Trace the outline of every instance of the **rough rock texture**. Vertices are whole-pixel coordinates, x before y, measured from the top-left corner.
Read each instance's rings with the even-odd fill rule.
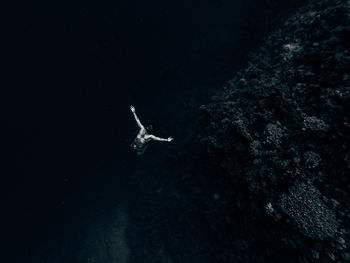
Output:
[[[247,67],[236,74],[226,85],[223,91],[213,98],[210,104],[201,106],[200,134],[198,139],[207,153],[199,157],[193,152],[186,158],[202,167],[199,173],[197,168],[191,168],[192,175],[184,179],[190,193],[195,201],[193,206],[209,229],[209,237],[215,244],[216,262],[346,262],[350,260],[349,246],[350,214],[350,138],[350,2],[346,0],[332,1],[324,0],[311,2],[302,8],[267,39],[261,48],[251,56]]]

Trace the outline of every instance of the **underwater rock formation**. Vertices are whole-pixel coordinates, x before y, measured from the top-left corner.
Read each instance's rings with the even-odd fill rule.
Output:
[[[212,100],[209,104],[200,107],[200,126],[198,139],[207,153],[206,169],[193,173],[184,181],[194,198],[197,211],[209,229],[209,236],[214,242],[217,262],[343,262],[350,260],[350,204],[350,54],[350,2],[346,0],[332,1],[312,1],[303,7],[268,38],[259,50],[250,56],[250,60],[246,68],[238,72]]]

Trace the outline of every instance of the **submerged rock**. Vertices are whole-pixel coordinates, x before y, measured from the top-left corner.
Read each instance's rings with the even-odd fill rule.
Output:
[[[215,249],[220,262],[344,262],[350,258],[346,248],[350,245],[349,231],[350,223],[349,191],[350,187],[350,124],[350,79],[349,75],[350,55],[350,2],[346,0],[323,0],[311,2],[302,8],[269,37],[257,52],[251,55],[249,65],[237,73],[213,99],[210,104],[201,106],[201,119],[198,139],[206,152],[205,169],[201,168],[199,175],[194,171],[186,182],[189,189],[196,184],[214,188],[219,198],[208,198],[213,193],[203,191],[196,201],[200,208],[199,214],[211,226],[210,235],[215,242]]]
[[[325,205],[321,198],[322,196],[319,190],[312,185],[308,185],[297,181],[289,190],[287,194],[282,194],[279,201],[279,205],[282,211],[290,218],[291,218],[296,226],[305,236],[316,239],[323,239],[329,237],[334,238],[339,231],[339,226],[334,212]]]

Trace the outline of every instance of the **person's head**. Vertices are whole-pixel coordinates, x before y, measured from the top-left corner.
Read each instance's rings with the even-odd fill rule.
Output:
[[[155,125],[152,123],[151,123],[147,125],[146,128],[147,132],[150,133],[154,131],[155,129]]]

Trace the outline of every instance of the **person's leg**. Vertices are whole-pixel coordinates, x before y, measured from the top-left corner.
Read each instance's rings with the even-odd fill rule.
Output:
[[[145,151],[148,146],[149,145],[145,145],[145,146],[137,151],[137,153],[139,156],[143,155]]]

